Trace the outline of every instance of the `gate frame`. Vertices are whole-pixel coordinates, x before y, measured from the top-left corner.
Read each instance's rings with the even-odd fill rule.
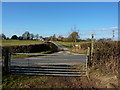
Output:
[[[5,72],[8,74],[10,73],[10,67],[11,67],[11,55],[23,54],[23,53],[10,53],[9,50],[6,50],[6,53],[5,52],[4,67],[5,67]],[[86,65],[86,77],[89,74],[87,73],[88,67],[90,61],[90,47],[88,47],[87,56],[86,56],[86,62],[85,65]],[[50,56],[50,54],[33,54],[33,53],[26,53],[26,54],[29,54],[29,55],[49,55]],[[51,55],[55,55],[55,54],[51,54]],[[24,53],[25,54],[25,53]],[[57,55],[57,54],[56,55]]]

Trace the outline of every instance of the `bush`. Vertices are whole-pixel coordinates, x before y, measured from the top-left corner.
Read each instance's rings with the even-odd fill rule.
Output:
[[[10,51],[8,52],[15,53],[33,53],[37,52],[50,51],[54,51],[52,52],[57,51],[57,46],[52,43],[42,43],[44,44],[39,44],[29,45],[15,46],[3,46],[2,49],[2,53],[3,57],[4,55],[7,49],[8,50]]]
[[[93,55],[93,59],[92,64],[94,67],[99,69],[105,72],[110,73],[117,74],[118,72],[118,57],[120,54],[118,44],[118,42],[110,41],[112,42],[107,42],[103,41],[105,42],[101,41],[103,42],[97,42],[95,43],[95,47]]]

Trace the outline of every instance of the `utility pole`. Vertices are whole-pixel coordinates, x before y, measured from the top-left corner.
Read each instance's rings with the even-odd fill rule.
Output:
[[[115,37],[114,33],[115,31],[113,29],[113,40],[114,42],[114,37]]]
[[[76,37],[72,36],[73,40],[73,47],[75,47],[76,41]],[[76,25],[74,25],[73,32],[76,32]],[[72,28],[71,29],[72,31]]]

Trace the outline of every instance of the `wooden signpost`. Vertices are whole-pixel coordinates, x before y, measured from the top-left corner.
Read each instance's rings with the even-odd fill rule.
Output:
[[[92,34],[91,43],[91,54],[90,52],[91,64],[92,62],[93,55],[94,45],[94,34]]]

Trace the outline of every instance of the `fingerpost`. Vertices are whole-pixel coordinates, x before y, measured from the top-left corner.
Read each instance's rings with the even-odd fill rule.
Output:
[[[94,44],[94,34],[92,34],[91,43],[91,63],[92,61],[93,56]]]

